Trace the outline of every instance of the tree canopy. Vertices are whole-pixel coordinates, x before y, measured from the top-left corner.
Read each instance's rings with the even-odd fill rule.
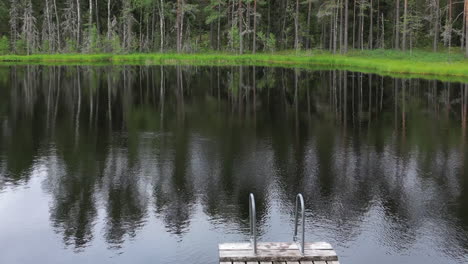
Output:
[[[160,51],[197,52],[211,50],[235,51],[241,53],[262,51],[285,50],[323,49],[336,53],[344,53],[351,49],[365,49],[388,48],[407,50],[415,48],[430,48],[434,50],[456,47],[465,49],[468,55],[467,34],[468,0],[458,1],[446,0],[225,0],[0,0],[0,37],[8,38],[9,45],[2,44],[2,53],[6,48],[12,53],[20,54],[74,52],[92,53],[103,52],[149,52]]]

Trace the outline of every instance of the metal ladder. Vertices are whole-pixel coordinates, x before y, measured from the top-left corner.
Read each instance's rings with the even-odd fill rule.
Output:
[[[295,225],[294,232],[293,241],[297,243],[300,251],[302,255],[304,255],[305,245],[305,209],[304,200],[302,194],[298,194],[296,197],[295,214]],[[253,249],[254,254],[257,254],[257,242],[256,219],[256,211],[255,198],[252,192],[249,196],[249,207],[250,229],[250,242]],[[301,209],[301,222],[302,231],[300,244],[298,241],[298,234],[299,212],[299,204]]]

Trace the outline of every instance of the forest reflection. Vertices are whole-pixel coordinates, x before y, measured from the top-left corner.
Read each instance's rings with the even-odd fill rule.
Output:
[[[25,66],[0,67],[0,190],[27,185],[38,169],[46,171],[42,189],[53,198],[48,212],[53,229],[63,237],[64,243],[78,249],[85,248],[96,236],[93,230],[100,208],[104,211],[104,238],[110,247],[120,247],[125,240],[135,238],[152,214],[163,221],[167,232],[183,237],[190,229],[195,208],[198,204],[212,221],[236,225],[246,231],[248,211],[248,193],[255,192],[260,221],[267,221],[272,195],[285,202],[284,213],[288,214],[296,193],[304,193],[310,214],[316,219],[329,219],[343,240],[352,240],[357,225],[377,201],[384,210],[385,220],[392,223],[395,229],[386,241],[397,248],[400,242],[412,243],[413,235],[426,220],[443,226],[442,240],[455,242],[465,253],[468,248],[468,151],[466,140],[468,85],[416,79],[402,79],[342,71],[308,71],[296,69],[249,67],[139,66]]]

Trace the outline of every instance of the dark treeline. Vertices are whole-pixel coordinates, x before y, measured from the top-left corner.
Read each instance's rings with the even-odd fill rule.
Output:
[[[95,53],[100,52],[151,52],[160,51],[195,52],[207,50],[235,51],[240,53],[262,51],[321,48],[336,53],[344,53],[351,49],[395,48],[405,50],[415,48],[432,48],[435,52],[442,47],[461,47],[468,55],[467,34],[468,0],[269,0],[74,0],[0,0],[0,31],[2,36],[0,43],[0,52],[21,54],[71,52]]]

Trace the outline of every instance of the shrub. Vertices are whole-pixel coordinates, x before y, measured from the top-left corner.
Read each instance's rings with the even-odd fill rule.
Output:
[[[5,55],[9,53],[10,51],[10,47],[9,40],[7,36],[4,36],[0,38],[0,55]]]

